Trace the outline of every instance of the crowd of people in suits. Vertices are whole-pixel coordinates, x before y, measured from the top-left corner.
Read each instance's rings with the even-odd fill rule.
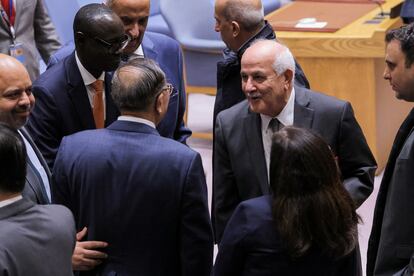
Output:
[[[215,0],[216,29],[227,47],[217,67],[217,95],[214,109],[213,188],[211,219],[208,207],[206,181],[200,155],[185,144],[192,132],[184,125],[185,93],[182,56],[178,42],[166,36],[145,31],[149,15],[150,0],[108,0],[103,4],[88,4],[78,11],[73,22],[74,42],[61,47],[42,0],[1,0],[0,51],[0,101],[0,275],[72,275],[74,271],[79,275],[207,275],[362,275],[357,226],[359,218],[355,210],[372,194],[376,164],[350,103],[310,90],[311,84],[287,47],[277,41],[274,30],[264,19],[261,0]],[[377,201],[368,251],[366,275],[413,275],[414,243],[410,230],[414,228],[410,215],[413,190],[411,183],[414,141],[412,111],[399,129],[384,175]],[[384,78],[389,81],[398,99],[414,102],[414,24],[387,32]],[[48,64],[47,70],[39,76],[33,48],[37,47]],[[218,243],[218,254],[213,268],[213,244]]]

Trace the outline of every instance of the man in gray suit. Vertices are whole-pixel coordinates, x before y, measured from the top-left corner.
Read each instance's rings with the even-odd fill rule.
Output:
[[[72,275],[71,257],[75,243],[75,228],[73,216],[67,208],[59,205],[37,205],[31,201],[22,197],[21,192],[25,186],[26,158],[25,144],[18,132],[13,128],[1,123],[0,128],[0,238],[0,275],[7,275],[21,276],[30,275]]]
[[[272,40],[263,40],[257,42],[245,51],[241,61],[241,71],[242,87],[247,99],[218,115],[215,130],[213,176],[213,213],[216,241],[220,241],[225,226],[237,205],[242,201],[269,193],[268,171],[269,166],[271,138],[273,132],[286,125],[293,125],[310,129],[321,135],[330,145],[333,152],[337,157],[343,179],[343,183],[358,207],[372,192],[376,163],[367,144],[361,129],[355,118],[350,103],[346,102],[303,88],[293,86],[295,67],[294,59],[288,48]]]
[[[19,131],[26,145],[28,156],[27,160],[28,164],[26,178],[26,184],[23,191],[23,196],[38,204],[46,204],[50,203],[50,171],[43,157],[30,136],[24,127],[34,106],[35,100],[31,92],[32,84],[26,69],[19,61],[14,58],[4,54],[0,54],[0,121]]]
[[[48,14],[43,0],[0,0],[0,8],[0,53],[9,54],[15,57],[25,65],[29,73],[31,80],[33,81],[39,76],[39,52],[43,60],[47,63],[51,55],[61,47],[57,34]]]

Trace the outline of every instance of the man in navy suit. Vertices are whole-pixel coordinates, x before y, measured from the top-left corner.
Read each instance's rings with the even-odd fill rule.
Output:
[[[32,92],[32,84],[28,72],[22,64],[14,58],[4,54],[0,54],[0,121],[17,130],[25,143],[28,155],[27,160],[26,183],[22,192],[22,196],[38,204],[46,204],[50,203],[50,171],[43,157],[30,136],[24,127],[34,106],[35,102]]]
[[[58,153],[53,173],[53,196],[54,202],[67,206],[74,214],[77,227],[89,226],[89,239],[99,239],[107,241],[109,245],[106,249],[109,258],[93,271],[94,275],[211,275],[213,240],[208,210],[206,185],[200,155],[177,141],[160,136],[155,127],[166,113],[173,88],[165,79],[165,75],[151,59],[135,59],[120,67],[115,73],[113,79],[112,95],[115,103],[121,111],[121,117],[105,129],[83,131],[64,138]]]
[[[61,141],[64,136],[86,129],[101,128],[115,120],[118,115],[118,110],[114,107],[110,93],[110,82],[111,78],[108,72],[115,70],[118,66],[120,61],[122,48],[126,46],[128,39],[123,30],[123,24],[119,17],[103,4],[90,4],[81,8],[76,15],[74,21],[74,32],[76,51],[67,57],[60,63],[44,73],[33,84],[33,90],[37,103],[29,120],[27,128],[48,163],[51,169]]]
[[[184,126],[183,118],[185,111],[185,99],[186,101],[185,87],[183,79],[183,65],[182,54],[178,42],[171,38],[162,34],[150,32],[145,32],[149,16],[150,8],[150,0],[142,0],[138,1],[134,0],[107,0],[106,5],[114,11],[123,21],[125,33],[131,37],[131,41],[123,51],[123,60],[134,59],[132,58],[143,57],[149,58],[157,62],[166,75],[167,81],[173,85],[174,89],[171,96],[167,113],[163,120],[157,125],[157,129],[162,136],[174,139],[182,143],[186,143],[186,139],[191,135],[191,131]],[[50,67],[71,53],[73,49],[73,44],[69,44],[58,51],[53,55],[49,61],[48,67]]]

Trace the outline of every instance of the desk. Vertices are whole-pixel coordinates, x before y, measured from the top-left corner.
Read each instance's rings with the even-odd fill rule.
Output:
[[[276,32],[278,39],[289,47],[297,60],[303,68],[313,90],[320,91],[325,93],[350,102],[354,108],[356,117],[362,128],[371,149],[378,163],[378,173],[384,168],[396,133],[401,123],[413,106],[412,104],[397,100],[387,81],[383,79],[385,45],[384,38],[387,30],[398,27],[402,24],[400,18],[382,20],[379,24],[364,24],[364,22],[375,17],[381,10],[377,8],[359,19],[334,33],[298,32]],[[389,0],[382,6],[385,12],[402,2],[402,0]],[[265,17],[270,23],[284,7]]]

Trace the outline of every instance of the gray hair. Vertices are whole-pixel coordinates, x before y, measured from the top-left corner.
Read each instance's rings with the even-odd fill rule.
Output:
[[[149,59],[143,58],[138,58],[130,61],[116,70],[112,82],[112,95],[115,105],[122,111],[130,111],[135,112],[146,111],[154,103],[156,98],[165,86],[166,85],[165,74],[155,62]]]
[[[223,17],[228,21],[235,21],[239,23],[247,32],[254,31],[260,26],[264,24],[264,12],[262,4],[259,9],[249,1],[244,0],[240,1],[236,0],[228,1],[228,2],[223,11]]]
[[[286,46],[282,45],[283,49],[282,51],[277,51],[274,62],[273,62],[272,66],[274,70],[278,75],[282,74],[287,70],[292,70],[294,76],[295,72],[295,61],[293,56],[291,52]]]

